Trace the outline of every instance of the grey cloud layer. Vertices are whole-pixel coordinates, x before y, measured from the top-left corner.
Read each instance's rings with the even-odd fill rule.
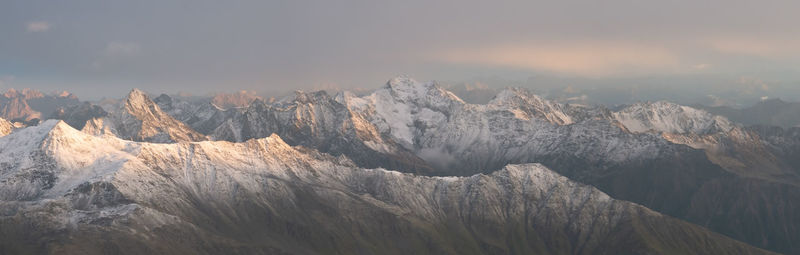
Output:
[[[126,90],[132,85],[146,89],[219,90],[220,84],[236,88],[264,90],[336,84],[343,87],[372,86],[400,73],[410,74],[421,79],[467,79],[474,76],[511,73],[532,75],[538,73],[597,78],[663,75],[710,74],[728,76],[757,76],[766,80],[794,81],[799,67],[800,18],[792,12],[800,8],[800,3],[793,1],[733,1],[714,0],[710,1],[485,1],[315,1],[237,1],[231,4],[212,1],[147,1],[125,2],[93,1],[11,1],[0,8],[0,29],[6,38],[0,42],[0,75],[16,77],[14,84],[46,88],[72,87],[91,93],[102,87],[109,92]]]

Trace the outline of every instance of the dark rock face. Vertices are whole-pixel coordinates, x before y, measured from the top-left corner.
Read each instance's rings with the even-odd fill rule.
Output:
[[[82,129],[86,124],[90,120],[96,118],[101,118],[105,117],[109,114],[99,106],[92,104],[88,102],[84,102],[84,103],[76,105],[66,107],[62,107],[58,109],[50,115],[50,119],[57,119],[64,120],[68,124],[73,127],[77,129]]]

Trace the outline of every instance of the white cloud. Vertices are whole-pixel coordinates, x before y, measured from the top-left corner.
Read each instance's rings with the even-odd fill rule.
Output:
[[[38,21],[34,22],[29,22],[26,27],[27,31],[30,32],[44,32],[50,30],[51,26],[48,22],[42,21]]]
[[[112,57],[123,56],[121,57],[135,56],[139,54],[141,50],[140,44],[133,42],[112,42],[107,44],[103,52],[105,56]]]

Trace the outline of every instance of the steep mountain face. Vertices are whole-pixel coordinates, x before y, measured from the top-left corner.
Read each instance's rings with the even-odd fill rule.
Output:
[[[102,121],[90,120],[86,125],[84,131],[94,134],[98,134],[110,132],[119,137],[126,140],[165,143],[187,141],[200,141],[208,139],[205,136],[195,131],[185,124],[175,119],[166,113],[142,91],[135,89],[129,93],[124,101],[113,110]]]
[[[193,129],[205,135],[211,135],[213,131],[242,110],[237,108],[226,110],[218,107],[210,101],[206,100],[187,101],[174,98],[166,94],[162,94],[153,101],[165,112],[174,118],[188,125]]]
[[[80,104],[57,108],[59,109],[52,113],[48,119],[56,119],[63,120],[71,126],[77,129],[81,129],[85,126],[87,122],[93,119],[106,117],[109,114],[101,107],[88,102],[85,102]]]
[[[13,124],[10,122],[4,119],[0,118],[0,136],[4,136],[10,134],[14,128]]]
[[[537,164],[509,165],[489,175],[482,174],[466,177],[423,177],[378,169],[372,170],[356,168],[345,158],[336,158],[300,147],[291,147],[275,135],[242,143],[206,142],[161,144],[126,141],[110,136],[89,136],[59,121],[47,121],[39,126],[26,128],[0,139],[0,206],[0,247],[3,253],[118,254],[156,253],[227,254],[493,254],[769,254],[764,251],[688,223],[664,216],[636,204],[613,199],[594,188],[571,181]]]
[[[423,174],[432,174],[432,168],[421,159],[386,136],[377,132],[376,128],[366,120],[364,114],[353,112],[344,102],[357,99],[350,94],[341,94],[336,100],[323,91],[311,93],[297,91],[293,97],[289,97],[273,104],[268,104],[261,100],[255,100],[245,111],[237,112],[222,125],[215,129],[211,136],[217,140],[238,141],[266,137],[274,133],[279,135],[291,145],[301,145],[334,155],[345,155],[364,168],[385,167]]]
[[[739,175],[775,181],[790,181],[799,185],[800,175],[795,175],[790,179],[786,179],[787,175],[792,175],[792,171],[783,164],[781,159],[770,152],[765,146],[758,134],[730,121],[722,116],[713,115],[705,111],[662,101],[654,103],[638,103],[627,107],[613,114],[615,119],[619,121],[626,129],[638,133],[652,133],[661,134],[666,140],[678,144],[684,144],[694,148],[704,150],[711,161],[720,166]]]
[[[629,118],[624,122],[631,130],[660,133],[665,139],[678,144],[685,144],[705,151],[707,158],[735,175],[726,177],[722,175],[703,184],[692,196],[692,203],[682,218],[705,226],[716,231],[762,247],[766,247],[791,254],[797,253],[800,248],[796,244],[800,237],[800,229],[797,223],[800,219],[797,213],[800,207],[795,201],[800,197],[800,174],[797,170],[800,165],[797,158],[800,139],[791,132],[778,128],[745,128],[731,123],[721,117],[711,115],[703,111],[691,110],[674,111],[668,109],[679,109],[668,103],[646,104],[645,109],[641,109],[642,104],[633,107],[648,113],[645,118]],[[663,124],[663,119],[670,119],[669,124]],[[643,126],[656,128],[636,129]],[[685,124],[682,128],[674,124]],[[627,109],[621,112],[633,112]]]
[[[26,88],[20,91],[14,89],[10,89],[4,93],[0,99],[0,117],[10,120],[14,120],[29,121],[33,119],[40,119],[55,111],[57,108],[77,104],[79,103],[78,98],[68,92],[64,92],[52,95],[47,95],[39,91]]]
[[[687,134],[689,133],[702,135],[712,133],[729,131],[733,128],[733,124],[723,117],[713,115],[704,111],[663,101],[652,103],[640,103],[634,104],[614,113],[615,119],[621,123],[629,130],[633,132],[642,132],[653,131],[677,134]]]
[[[468,175],[483,171],[498,169],[508,163],[538,162],[547,158],[559,158],[570,155],[577,156],[591,165],[610,165],[627,161],[652,159],[661,154],[671,154],[676,148],[657,136],[627,133],[603,117],[608,114],[598,110],[581,110],[584,114],[571,114],[578,111],[569,106],[552,103],[521,90],[509,89],[502,92],[487,105],[466,104],[434,83],[420,83],[404,77],[391,80],[386,86],[365,97],[349,101],[349,106],[367,118],[377,129],[424,159],[435,164],[442,175]]]
[[[0,114],[2,114],[2,117],[7,119],[14,120],[14,119],[29,120],[41,117],[41,113],[37,112],[30,108],[27,102],[25,94],[20,93],[13,89],[11,89],[4,93],[2,99],[0,99],[0,104],[2,107]]]
[[[782,160],[782,163],[786,164],[788,169],[794,170],[795,174],[800,174],[800,157],[796,156],[800,154],[800,128],[785,128],[770,126],[757,125],[748,128],[748,130],[757,134],[767,149],[778,159]]]

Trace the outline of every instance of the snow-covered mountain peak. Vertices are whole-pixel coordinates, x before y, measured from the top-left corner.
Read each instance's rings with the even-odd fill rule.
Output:
[[[166,143],[182,141],[198,141],[207,140],[207,137],[195,131],[184,123],[174,118],[161,109],[157,103],[152,100],[142,91],[134,88],[128,95],[121,105],[116,106],[104,121],[95,121],[86,125],[90,125],[90,133],[108,133],[104,131],[111,131],[119,137],[126,140]],[[104,126],[92,126],[97,124]]]
[[[152,105],[157,107],[155,103],[146,95],[146,93],[138,89],[134,89],[126,96],[125,103],[126,107],[130,107],[134,109],[138,109],[147,111]]]
[[[331,98],[326,91],[322,90],[310,92],[306,92],[299,90],[295,91],[295,95],[293,100],[298,103],[313,103],[329,101]]]
[[[636,132],[646,132],[651,131],[680,134],[690,133],[699,134],[704,134],[730,131],[735,125],[723,117],[713,115],[705,111],[664,101],[658,101],[656,102],[639,102],[624,108],[622,110],[613,113],[615,119],[625,126],[629,131]]]
[[[399,101],[423,103],[437,105],[447,104],[448,105],[453,103],[464,104],[464,102],[454,94],[446,90],[440,86],[434,81],[431,81],[422,83],[410,78],[407,76],[398,76],[388,81],[382,90],[375,91],[376,93],[387,92]]]
[[[513,111],[516,116],[523,119],[538,118],[543,119],[555,124],[564,125],[571,124],[576,121],[568,114],[565,106],[561,104],[547,100],[523,88],[506,88],[500,92],[489,102],[489,106],[495,108],[502,108]]]

